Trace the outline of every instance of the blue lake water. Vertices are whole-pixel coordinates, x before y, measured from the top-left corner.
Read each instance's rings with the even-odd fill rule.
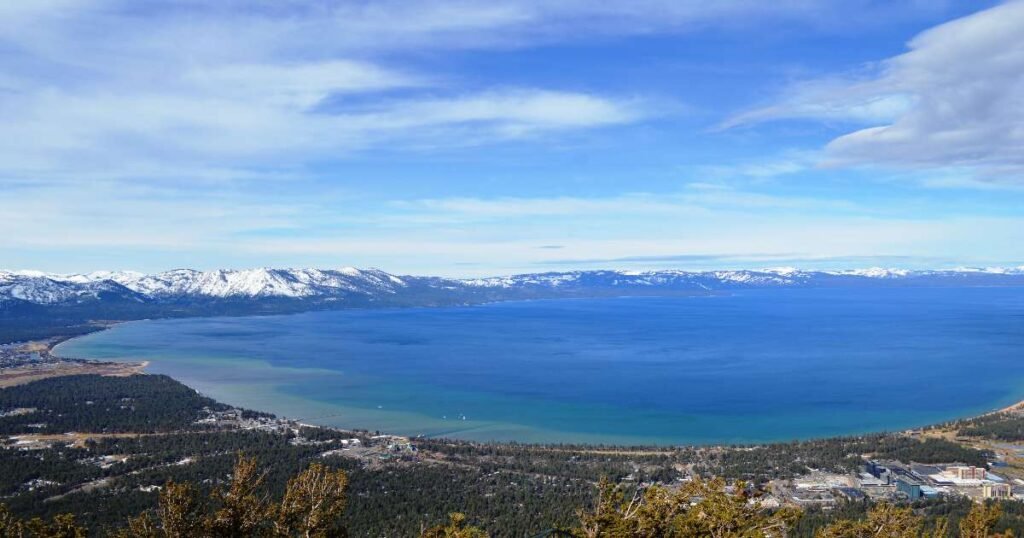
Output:
[[[110,360],[151,360],[150,372],[166,373],[221,401],[326,425],[467,439],[642,444],[761,442],[907,428],[988,411],[1024,398],[1024,288],[894,289],[763,289],[710,297],[582,299],[501,303],[473,307],[348,310],[265,317],[203,318],[133,322],[66,342],[57,349],[63,355]]]

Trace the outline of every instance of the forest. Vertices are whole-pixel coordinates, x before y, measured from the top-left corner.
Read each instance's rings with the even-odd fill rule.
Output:
[[[230,409],[165,376],[143,375],[126,377],[72,376],[45,380],[0,390],[0,411],[31,408],[33,412],[0,417],[6,448],[0,448],[0,499],[12,517],[28,521],[38,517],[49,522],[61,514],[72,514],[90,537],[116,534],[132,519],[155,510],[168,484],[191,484],[197,497],[207,504],[219,488],[229,487],[239,452],[258,462],[263,472],[259,495],[271,500],[285,497],[289,480],[317,464],[330,471],[346,473],[346,507],[339,523],[350,536],[414,536],[439,525],[450,525],[450,513],[464,514],[460,525],[478,528],[492,536],[531,536],[557,529],[581,528],[580,510],[596,510],[604,484],[614,484],[626,497],[648,490],[652,484],[676,492],[698,477],[746,482],[746,495],[759,496],[768,480],[798,476],[811,468],[844,472],[857,469],[861,454],[921,463],[954,461],[984,465],[989,454],[950,441],[885,434],[739,447],[628,447],[475,443],[443,439],[413,439],[416,452],[393,452],[380,445],[363,455],[337,450],[341,439],[357,438],[372,446],[374,434],[295,425],[285,431],[262,431],[195,423],[201,415]],[[851,502],[829,512],[808,510],[787,529],[788,536],[813,536],[840,518],[864,519],[875,506]],[[912,515],[921,518],[921,530],[935,529],[943,517],[948,522],[947,535],[954,536],[972,506],[954,498],[912,505]],[[56,442],[45,448],[21,450],[11,436],[57,435],[70,431],[96,434],[78,442]],[[993,526],[1024,534],[1024,518],[1019,503],[1006,503]]]
[[[160,489],[156,505],[104,532],[109,538],[214,538],[243,537],[288,538],[324,538],[349,536],[345,518],[349,495],[347,471],[315,462],[288,479],[281,495],[268,495],[264,488],[269,473],[258,459],[239,454],[227,479],[219,482],[204,496],[195,482],[167,481]],[[797,527],[805,517],[801,510],[790,507],[767,509],[759,502],[758,491],[741,482],[729,486],[724,479],[693,479],[675,488],[654,485],[644,488],[629,488],[601,479],[593,503],[576,510],[573,524],[548,529],[534,536],[563,536],[577,538],[779,538],[801,535]],[[843,510],[812,530],[815,538],[938,538],[957,535],[963,538],[1012,537],[1016,533],[1005,524],[1005,504],[987,503],[966,506],[954,516],[883,503],[857,510]],[[91,532],[71,513],[23,519],[0,504],[0,536],[24,538],[85,538]],[[489,532],[472,524],[462,512],[450,512],[446,521],[405,534],[425,538],[488,538]]]
[[[62,433],[70,431],[105,433],[127,432],[144,433],[165,432],[194,427],[194,422],[202,409],[226,410],[228,406],[199,395],[192,389],[166,376],[156,375],[113,377],[81,375],[50,378],[0,390],[0,409],[28,408],[37,409],[35,413],[3,417],[0,421],[0,434],[33,433]]]

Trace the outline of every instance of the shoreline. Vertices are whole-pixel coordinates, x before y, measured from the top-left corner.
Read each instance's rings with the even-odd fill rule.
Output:
[[[62,363],[97,365],[101,371],[93,372],[88,371],[61,373],[39,377],[39,379],[64,375],[84,375],[88,374],[118,376],[147,375],[146,369],[152,364],[149,360],[127,362],[115,361],[106,361],[84,358],[63,357],[55,352],[55,348],[61,344],[81,337],[107,330],[123,323],[149,320],[108,321],[98,325],[97,330],[86,334],[57,337],[49,341],[43,353]],[[500,440],[482,441],[441,435],[425,437],[433,440],[450,442],[500,446],[512,443],[539,446],[566,446],[589,447],[594,449],[613,447],[617,449],[647,449],[670,450],[674,448],[687,447],[718,448],[736,445],[731,442],[702,443],[640,444],[621,444],[598,442],[536,442],[512,440]],[[849,437],[857,437],[879,435],[896,435],[915,436],[934,430],[939,430],[965,422],[1000,414],[1024,411],[1024,398],[1009,405],[944,421],[930,423],[915,427],[892,430],[877,430],[839,435],[809,437],[800,441],[804,442]],[[790,442],[786,440],[740,443],[738,445],[750,447],[783,444]],[[354,429],[350,426],[310,424],[316,427],[333,430],[348,431]],[[109,373],[102,371],[103,367],[110,367],[115,365],[122,366]],[[199,393],[200,391],[176,378],[172,379],[185,385]],[[0,378],[0,390],[6,386]],[[30,379],[27,383],[38,379]],[[389,433],[381,429],[381,433]]]
[[[980,416],[987,416],[996,414],[1005,413],[1024,410],[1024,399],[1010,405],[994,411],[992,411]]]
[[[79,375],[94,375],[120,377],[144,374],[150,364],[149,360],[135,361],[106,361],[68,357],[64,357],[55,352],[57,346],[72,339],[84,336],[80,335],[57,336],[44,340],[31,340],[12,346],[11,353],[31,357],[34,353],[39,360],[28,359],[9,367],[0,367],[0,389],[16,386],[51,378]],[[87,335],[110,328],[117,323],[103,323]]]

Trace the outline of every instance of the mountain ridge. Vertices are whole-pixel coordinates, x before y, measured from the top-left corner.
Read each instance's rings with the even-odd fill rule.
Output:
[[[176,269],[150,274],[128,271],[97,271],[89,273],[60,274],[37,271],[0,271],[0,304],[18,302],[44,306],[53,306],[110,301],[149,303],[170,303],[191,300],[255,301],[277,299],[304,301],[343,301],[355,298],[372,301],[409,296],[421,296],[428,291],[438,295],[465,296],[469,300],[505,295],[515,299],[522,295],[581,296],[588,290],[605,292],[609,290],[682,291],[705,292],[756,287],[790,287],[888,285],[1024,285],[1024,266],[1015,267],[962,268],[943,270],[914,270],[876,267],[872,268],[837,270],[803,270],[787,267],[748,270],[691,271],[675,269],[644,271],[622,270],[588,270],[518,274],[503,276],[459,279],[442,277],[395,275],[378,269],[338,268],[334,269],[292,268],[217,269],[213,270]]]

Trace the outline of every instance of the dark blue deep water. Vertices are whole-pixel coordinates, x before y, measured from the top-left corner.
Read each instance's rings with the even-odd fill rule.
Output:
[[[104,359],[152,361],[150,372],[166,373],[220,400],[316,423],[413,435],[440,435],[471,439],[645,444],[759,442],[907,428],[983,412],[1024,398],[1024,288],[898,288],[894,289],[765,289],[711,297],[587,299],[500,303],[476,307],[352,310],[263,317],[179,319],[129,323],[67,342],[58,349],[63,355]]]

